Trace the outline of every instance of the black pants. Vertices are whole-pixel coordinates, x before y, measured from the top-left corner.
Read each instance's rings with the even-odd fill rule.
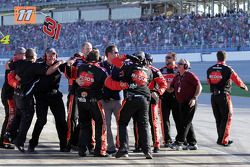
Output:
[[[9,113],[9,108],[7,98],[5,98],[2,96],[1,95],[1,100],[4,107],[5,112],[5,116],[2,126],[0,140],[0,145],[1,145],[3,141],[3,137],[6,131],[7,123],[8,123]]]
[[[163,97],[160,102],[160,108],[161,122],[162,132],[163,142],[164,144],[171,143],[172,141],[170,133],[170,115],[172,109],[172,113],[173,117],[176,127],[176,129],[177,133],[178,133],[180,125],[179,124],[180,121],[178,119],[178,105],[173,93],[165,93],[163,96]]]
[[[106,154],[107,144],[106,145],[107,137],[107,133],[105,115],[104,111],[101,104],[101,101],[96,101],[92,99],[91,103],[87,98],[87,102],[82,102],[78,101],[79,119],[80,125],[79,144],[78,142],[79,147],[79,151],[84,152],[86,152],[89,144],[90,143],[92,142],[92,118],[95,122],[95,139],[96,143],[95,150],[94,149],[95,154],[100,154],[104,155]]]
[[[130,120],[132,116],[135,120],[137,124],[138,128],[139,140],[139,144],[140,142],[143,152],[146,153],[151,152],[150,147],[150,140],[148,124],[149,124],[149,118],[148,109],[149,103],[145,97],[141,96],[137,97],[133,97],[132,99],[126,99],[126,101],[118,114],[119,137],[120,148],[118,149],[121,151],[128,152],[127,131],[127,127],[130,121]]]
[[[50,109],[55,119],[56,128],[58,135],[58,136],[60,143],[60,147],[61,149],[66,148],[67,142],[66,138],[67,132],[67,125],[65,117],[65,109],[64,104],[62,99],[62,95],[59,91],[58,93],[54,95],[50,95],[42,94],[35,95],[36,101],[36,112],[37,118],[33,131],[31,140],[29,142],[30,146],[33,147],[37,146],[38,144],[39,137],[44,126],[47,122],[48,107],[50,107]]]
[[[31,124],[34,114],[34,102],[33,95],[21,96],[14,94],[14,100],[16,108],[16,113],[19,118],[20,115],[20,120],[19,131],[17,136],[14,142],[17,146],[24,146],[25,140],[26,140],[26,136]]]
[[[79,117],[78,110],[76,108],[76,104],[77,102],[74,94],[70,93],[67,97],[67,123],[68,127],[67,138],[68,144],[71,145],[77,146],[78,142],[79,134],[80,129],[78,121]]]
[[[194,145],[197,143],[194,130],[192,123],[193,118],[196,108],[197,105],[195,103],[195,106],[191,107],[187,104],[189,103],[178,103],[178,109],[177,111],[179,120],[178,124],[180,125],[180,129],[178,131],[176,138],[176,142],[182,144],[186,141],[189,145]]]
[[[159,148],[160,146],[160,137],[158,133],[159,129],[158,123],[157,120],[157,108],[159,100],[159,98],[157,99],[151,98],[149,106],[149,121],[151,129],[151,135],[153,143],[153,145],[155,148]],[[135,148],[141,148],[141,144],[138,143],[139,141],[138,126],[135,118],[133,118],[134,129],[135,143]]]
[[[232,115],[233,111],[231,99],[229,93],[221,93],[223,94],[216,95],[212,95],[211,97],[211,101],[213,112],[216,122],[217,133],[218,135],[217,143],[222,144],[227,144],[229,139],[230,132],[232,120]]]

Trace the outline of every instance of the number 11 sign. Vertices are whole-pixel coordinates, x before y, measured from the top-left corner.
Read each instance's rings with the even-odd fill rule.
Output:
[[[36,7],[34,6],[15,6],[14,9],[14,20],[16,24],[35,24],[36,22]]]

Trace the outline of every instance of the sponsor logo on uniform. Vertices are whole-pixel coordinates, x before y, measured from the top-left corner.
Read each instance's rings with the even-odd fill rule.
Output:
[[[94,82],[94,75],[92,73],[88,72],[84,72],[86,71],[80,73],[80,77],[83,82],[82,88],[83,87],[87,87],[91,86]]]
[[[133,82],[140,86],[145,86],[147,84],[148,78],[147,73],[143,71],[137,70],[133,72],[131,76],[133,81],[135,81]]]
[[[221,81],[223,77],[220,71],[214,71],[209,74],[209,79],[211,84],[216,84],[220,82]]]

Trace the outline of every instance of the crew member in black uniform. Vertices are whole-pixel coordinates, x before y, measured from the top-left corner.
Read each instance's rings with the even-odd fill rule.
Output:
[[[33,96],[35,84],[39,81],[39,75],[49,75],[56,71],[61,64],[65,62],[64,61],[60,61],[55,64],[49,68],[41,64],[35,62],[37,58],[37,55],[34,49],[27,49],[25,54],[26,58],[26,60],[22,60],[14,62],[9,64],[8,67],[10,70],[14,70],[16,74],[16,78],[19,78],[20,82],[20,87],[14,90],[14,98],[16,110],[16,113],[20,115],[21,116],[21,120],[19,128],[19,132],[14,142],[15,146],[17,147],[20,152],[25,152],[24,148],[24,144],[26,139],[26,136],[32,120],[34,113],[34,101]]]
[[[139,143],[141,143],[142,150],[145,155],[147,159],[152,159],[151,151],[150,146],[150,139],[148,126],[149,122],[149,116],[148,111],[149,103],[151,95],[148,85],[153,78],[152,72],[146,65],[145,55],[144,52],[138,52],[133,56],[125,55],[117,57],[112,60],[112,64],[116,65],[116,66],[121,68],[120,77],[120,81],[115,81],[112,76],[108,77],[105,81],[105,86],[113,90],[124,90],[125,100],[118,114],[119,137],[120,145],[118,152],[116,154],[116,158],[124,157],[128,157],[127,133],[127,127],[129,122],[132,116],[136,121],[138,126],[139,138]],[[122,62],[128,58],[133,61],[127,64]]]
[[[218,51],[217,54],[217,58],[218,62],[207,70],[207,77],[208,83],[210,86],[210,90],[212,94],[211,97],[211,102],[214,115],[216,122],[217,132],[218,136],[217,140],[217,144],[225,146],[229,146],[234,142],[231,140],[229,140],[230,131],[231,127],[233,110],[230,94],[231,91],[232,81],[239,87],[247,91],[249,91],[247,87],[239,77],[235,71],[225,63],[226,59],[226,52],[224,51]]]
[[[70,151],[66,148],[67,144],[66,136],[67,134],[67,125],[65,117],[65,109],[64,104],[62,99],[63,95],[59,90],[59,86],[61,77],[61,73],[59,72],[64,72],[65,64],[59,65],[59,69],[50,75],[46,76],[41,76],[40,79],[35,88],[34,94],[36,101],[36,111],[37,119],[33,130],[32,137],[29,142],[29,146],[28,151],[33,153],[35,148],[38,144],[38,140],[43,128],[47,121],[48,107],[50,109],[54,117],[57,131],[60,143],[60,151],[65,152]],[[45,53],[43,60],[41,63],[48,68],[57,62],[57,58],[58,56],[56,50],[53,48],[48,48]]]
[[[91,142],[92,138],[92,118],[95,122],[95,137],[96,145],[94,151],[94,156],[99,157],[107,157],[106,150],[106,141],[107,135],[105,115],[104,111],[101,104],[101,100],[103,97],[103,91],[102,91],[107,74],[104,68],[100,67],[98,61],[100,56],[98,50],[92,50],[86,57],[87,64],[84,64],[78,67],[76,77],[76,83],[78,84],[77,91],[77,102],[79,113],[80,130],[79,139],[79,152],[78,150],[79,156],[84,157],[86,156],[87,146]]]
[[[165,79],[160,71],[160,70],[153,66],[152,67],[153,59],[153,58],[151,54],[147,53],[145,53],[145,57],[146,59],[147,65],[151,70],[153,74],[153,79],[148,86],[151,92],[151,99],[149,107],[149,120],[151,128],[151,133],[153,144],[154,149],[154,153],[158,153],[160,150],[160,143],[159,128],[157,118],[157,111],[158,113],[157,107],[158,109],[159,96],[160,96],[164,93],[167,88],[167,83],[165,80]],[[139,143],[138,136],[138,129],[136,121],[134,121],[134,126],[135,142],[136,140],[135,148],[134,152],[140,151],[140,145],[138,148]]]
[[[13,139],[16,135],[16,133],[13,126],[13,122],[15,118],[15,109],[13,97],[14,93],[14,89],[12,86],[16,87],[17,86],[16,82],[15,85],[9,85],[7,77],[11,70],[7,69],[5,71],[5,78],[1,93],[1,97],[2,103],[4,107],[5,111],[5,118],[2,127],[0,141],[0,147],[6,148],[9,149],[14,149],[14,148],[11,144],[11,143]],[[26,48],[20,47],[16,49],[16,50],[13,57],[8,63],[13,62],[20,60],[23,60],[25,57]]]
[[[170,88],[170,86],[173,80],[177,73],[176,57],[176,53],[172,52],[169,52],[166,56],[165,58],[166,66],[161,68],[160,70],[162,73],[165,79],[168,84],[168,87],[162,96],[162,97],[159,103],[161,123],[162,135],[164,147],[170,147],[172,141],[170,133],[170,116],[171,110],[176,127],[177,132],[179,127],[178,123],[177,104],[176,98],[174,92],[175,91]]]

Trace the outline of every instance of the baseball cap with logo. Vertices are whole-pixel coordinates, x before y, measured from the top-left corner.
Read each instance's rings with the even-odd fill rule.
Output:
[[[25,54],[26,50],[24,47],[18,47],[15,51],[14,55],[21,54]]]

